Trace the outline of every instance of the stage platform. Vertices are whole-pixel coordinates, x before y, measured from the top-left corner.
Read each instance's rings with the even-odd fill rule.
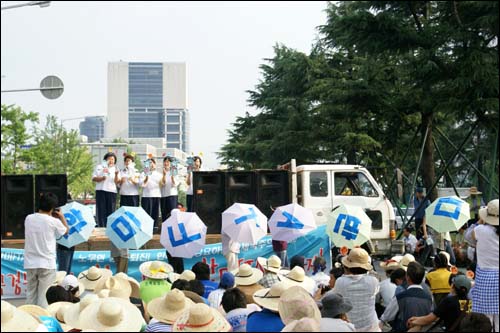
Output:
[[[76,247],[76,251],[89,251],[110,250],[110,242],[108,238],[104,233],[104,227],[101,231],[97,227],[94,232],[87,242],[80,244]],[[9,248],[24,249],[24,239],[1,239],[1,248]],[[160,243],[160,234],[155,234],[152,239],[145,244],[141,249],[160,249],[164,248]],[[210,234],[206,236],[206,243],[209,244],[217,243],[221,241],[221,237],[220,234]]]

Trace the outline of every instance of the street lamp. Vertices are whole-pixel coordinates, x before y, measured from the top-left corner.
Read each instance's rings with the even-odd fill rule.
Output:
[[[1,10],[11,9],[28,6],[35,6],[37,5],[43,8],[50,6],[50,2],[52,1],[29,1],[31,2],[19,4],[8,6],[1,7]]]

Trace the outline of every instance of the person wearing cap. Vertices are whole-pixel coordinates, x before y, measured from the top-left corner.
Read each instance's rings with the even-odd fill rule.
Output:
[[[431,311],[433,302],[431,296],[423,290],[422,286],[420,285],[425,275],[425,270],[423,266],[415,261],[408,264],[406,279],[408,284],[407,290],[395,296],[387,306],[384,312],[380,318],[379,326],[381,330],[385,323],[392,322],[392,331],[403,332],[407,330],[407,322],[409,318],[416,316],[422,316],[427,314]]]
[[[24,267],[27,274],[27,282],[26,303],[38,305],[45,307],[48,305],[46,301],[46,291],[52,285],[56,278],[56,239],[68,233],[69,228],[63,213],[59,210],[55,210],[59,201],[55,194],[48,192],[41,195],[39,203],[39,212],[28,215],[25,220]]]
[[[270,288],[262,289],[255,292],[253,296],[255,303],[263,308],[263,310],[254,312],[248,315],[247,320],[247,332],[280,332],[285,326],[279,314],[279,301],[281,296],[289,286],[284,282],[278,282]]]
[[[425,222],[425,209],[430,205],[430,201],[425,199],[424,191],[422,187],[418,186],[416,188],[414,202],[413,200],[414,205],[415,215],[415,225],[416,235],[418,239],[423,238],[421,237],[427,238],[427,232]]]
[[[203,296],[203,297],[207,298],[210,293],[218,288],[218,286],[217,282],[211,281],[210,278],[210,268],[207,263],[202,262],[198,262],[193,265],[191,270],[194,272],[197,280],[201,281],[205,288],[205,292]]]
[[[140,273],[147,278],[140,283],[140,298],[147,304],[152,300],[156,298],[164,296],[167,292],[171,290],[171,284],[167,280],[168,274],[174,270],[170,265],[164,262],[160,261],[151,261],[143,263],[139,266]]]
[[[147,332],[171,332],[174,323],[184,311],[188,310],[194,303],[190,299],[185,296],[183,292],[177,289],[173,289],[164,296],[153,300],[149,303],[147,310],[152,318],[145,330]]]
[[[340,294],[330,291],[325,294],[320,301],[322,306],[321,309],[320,332],[355,332],[356,330],[353,324],[349,320],[347,313],[352,310],[352,304]]]
[[[116,206],[117,184],[119,184],[120,178],[119,170],[116,166],[117,159],[116,156],[113,152],[109,152],[104,155],[103,162],[95,167],[92,177],[92,181],[96,182],[96,215],[98,227],[105,228],[107,223],[107,217],[115,211]]]
[[[246,332],[247,317],[253,311],[247,308],[246,298],[242,291],[237,288],[230,288],[224,292],[221,303],[222,307],[226,314],[225,317],[227,321],[231,324],[233,332]]]
[[[83,283],[79,282],[76,276],[72,275],[66,275],[59,285],[69,292],[70,292],[73,297],[74,300],[79,300],[80,295],[85,291],[85,287],[84,287]]]
[[[262,257],[258,257],[257,260],[258,264],[265,270],[263,277],[257,283],[266,288],[270,288],[274,284],[280,281],[278,273],[281,268],[281,261],[279,257],[275,255],[271,255],[268,259]]]
[[[218,309],[221,304],[222,297],[226,290],[227,290],[234,287],[235,283],[235,279],[233,274],[229,272],[225,272],[222,276],[220,280],[218,289],[215,290],[211,292],[208,296],[208,302],[211,307]]]
[[[471,287],[471,282],[465,275],[457,275],[452,280],[451,291],[449,295],[443,299],[441,303],[431,312],[425,316],[413,317],[409,318],[407,322],[410,328],[417,326],[425,326],[430,325],[437,321],[443,321],[446,331],[456,331],[459,323],[462,318],[461,313],[464,312],[469,312],[469,300],[467,300],[467,295]]]
[[[448,259],[446,255],[448,253],[441,251],[434,259],[434,270],[430,272],[426,275],[426,283],[430,286],[433,296],[435,305],[438,306],[442,300],[448,295],[450,287],[448,283],[451,273],[449,267]]]
[[[247,264],[242,264],[238,269],[232,272],[235,277],[235,284],[245,295],[247,304],[254,303],[253,295],[257,290],[265,289],[258,282],[263,276],[262,271]]]
[[[379,290],[378,279],[366,273],[374,269],[370,262],[369,254],[363,248],[352,248],[348,255],[342,258],[342,263],[346,273],[336,281],[333,291],[340,294],[352,304],[353,308],[348,314],[350,319],[358,331],[380,331],[377,324],[378,320],[377,314],[375,308],[375,297]]]
[[[487,206],[479,209],[479,224],[472,232],[472,237],[476,242],[477,263],[476,272],[475,285],[472,291],[473,306],[472,311],[485,314],[489,317],[496,332],[499,332],[499,200],[495,199],[490,201]]]
[[[479,218],[479,209],[484,206],[485,206],[485,202],[483,200],[482,196],[482,192],[478,191],[477,187],[476,186],[472,186],[469,191],[469,196],[464,200],[469,204],[470,212],[470,217],[474,222],[478,220]]]

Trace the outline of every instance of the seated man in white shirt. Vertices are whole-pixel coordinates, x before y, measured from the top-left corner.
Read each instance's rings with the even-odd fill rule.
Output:
[[[418,242],[416,238],[412,233],[412,228],[407,226],[408,227],[405,227],[403,232],[404,236],[405,252],[406,253],[414,254]]]

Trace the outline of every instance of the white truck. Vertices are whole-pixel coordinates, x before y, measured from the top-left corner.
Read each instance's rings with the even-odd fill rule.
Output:
[[[372,221],[371,240],[367,245],[373,255],[388,255],[392,252],[401,252],[401,241],[393,241],[395,234],[393,230],[395,225],[395,216],[393,207],[381,188],[366,168],[356,165],[321,164],[296,166],[296,162],[293,160],[282,168],[289,170],[291,178],[290,184],[292,201],[312,210],[318,225],[325,224],[329,213],[336,207],[342,204],[362,207]]]

